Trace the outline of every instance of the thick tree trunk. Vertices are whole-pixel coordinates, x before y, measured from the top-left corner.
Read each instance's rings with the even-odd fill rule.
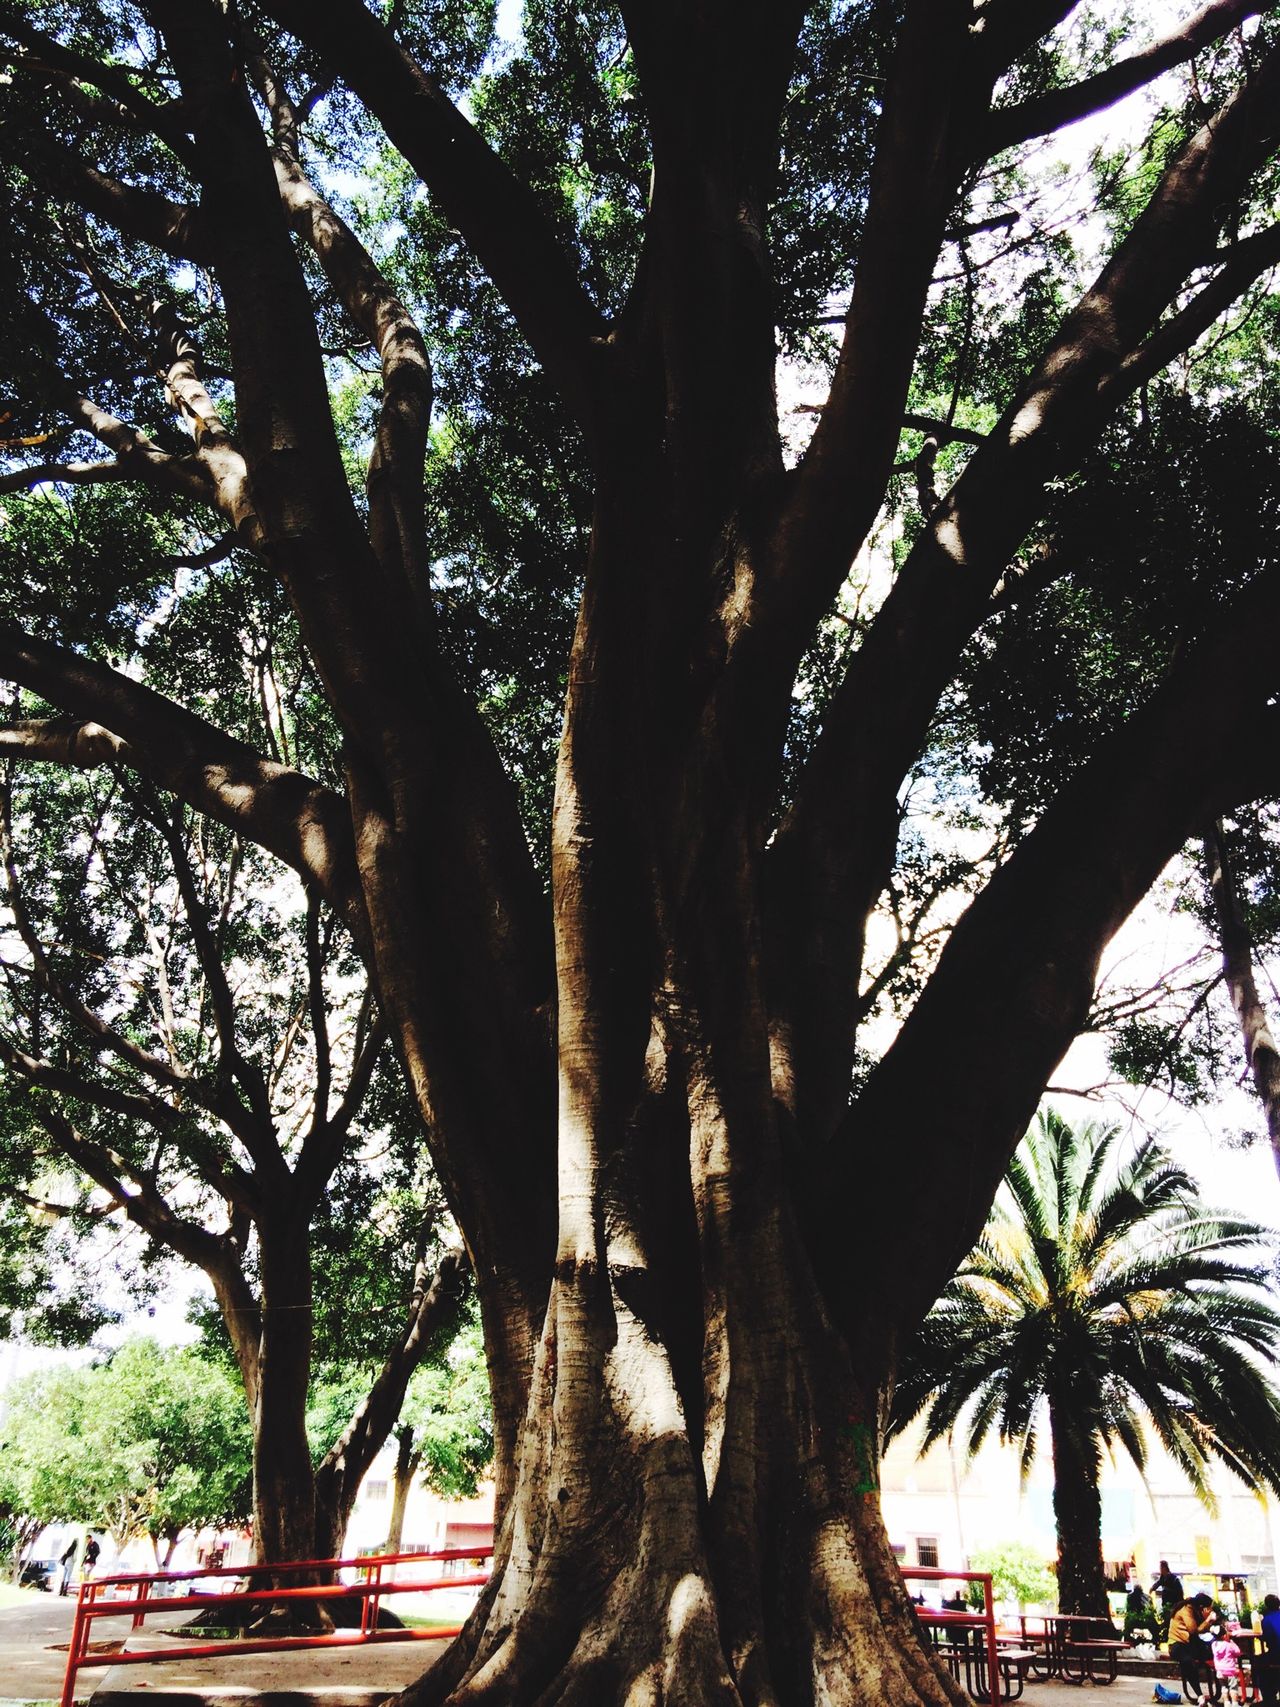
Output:
[[[1092,1616],[1110,1617],[1104,1575],[1101,1539],[1101,1497],[1098,1482],[1098,1454],[1087,1427],[1074,1427],[1073,1412],[1079,1414],[1078,1394],[1074,1406],[1071,1394],[1055,1398],[1051,1393],[1049,1405],[1054,1466],[1054,1509],[1058,1540],[1058,1595],[1060,1611]]]
[[[768,1300],[751,1335],[730,1324],[744,1300],[709,1293],[705,1397],[696,1367],[691,1392],[676,1375],[684,1354],[665,1340],[657,1300],[661,1277],[634,1264],[562,1264],[542,1344],[517,1488],[497,1550],[493,1585],[463,1638],[405,1699],[412,1707],[622,1703],[829,1704],[834,1707],[953,1702],[961,1697],[929,1660],[888,1544],[879,1509],[876,1407],[863,1396],[811,1293],[788,1280],[795,1236],[777,1219],[768,1237],[758,1243],[757,1302]]]
[[[641,476],[629,499],[601,506],[593,549],[610,573],[590,573],[573,665],[557,792],[553,873],[558,955],[560,1224],[556,1265],[510,1499],[496,1549],[492,1584],[462,1638],[408,1696],[414,1707],[636,1707],[640,1702],[695,1707],[912,1707],[960,1699],[928,1656],[884,1533],[876,1496],[881,1374],[868,1381],[827,1319],[790,1205],[793,1192],[776,1113],[756,906],[762,835],[732,798],[725,756],[689,729],[690,701],[661,668],[637,665],[636,633],[645,627],[660,652],[670,611],[636,552],[651,549],[664,577],[678,557],[652,548],[652,497]],[[663,744],[690,757],[665,770],[650,761]],[[660,610],[627,606],[655,596]]]

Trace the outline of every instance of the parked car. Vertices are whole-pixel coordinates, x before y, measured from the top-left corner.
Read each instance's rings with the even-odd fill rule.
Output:
[[[18,1586],[36,1588],[49,1592],[55,1592],[60,1581],[61,1569],[58,1559],[32,1559],[25,1560],[22,1566]]]

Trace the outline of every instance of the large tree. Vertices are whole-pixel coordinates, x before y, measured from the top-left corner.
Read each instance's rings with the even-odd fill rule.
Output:
[[[294,866],[343,924],[366,964],[476,1272],[493,1388],[500,1531],[491,1586],[464,1635],[414,1693],[425,1702],[937,1703],[955,1697],[922,1648],[875,1502],[877,1445],[899,1347],[971,1246],[1048,1076],[1087,1016],[1101,950],[1171,857],[1218,813],[1274,790],[1276,563],[1239,561],[1123,715],[1082,749],[1035,823],[1003,836],[890,1047],[858,1054],[868,924],[882,890],[917,905],[936,877],[894,870],[903,788],[973,644],[999,644],[988,619],[1040,597],[1079,565],[1053,547],[1056,497],[1101,438],[1280,257],[1280,228],[1266,220],[1280,120],[1280,53],[1266,5],[1214,0],[1151,41],[1066,0],[528,6],[523,52],[488,63],[492,7],[192,0],[3,3],[12,74],[2,140],[13,209],[9,492],[124,493],[219,578],[259,576],[282,589],[342,740],[325,775],[258,748],[208,693],[180,697],[150,660],[169,600],[153,595],[115,649],[84,619],[36,633],[48,556],[28,553],[0,642],[0,669],[28,696],[3,741],[20,762],[118,767]],[[1189,65],[1161,97],[1143,158],[1109,167],[1105,258],[1078,290],[1039,212],[1016,239],[1027,143]],[[832,647],[826,619],[901,475],[903,429],[920,515],[894,534],[891,588],[866,583]],[[821,359],[819,321],[838,330],[808,443],[785,447],[775,382],[779,344]],[[564,676],[553,810],[537,787],[551,689]],[[111,620],[137,591],[129,554],[95,563]],[[939,799],[984,755],[952,746]]]
[[[386,1438],[414,1372],[438,1339],[455,1331],[465,1263],[447,1244],[446,1219],[358,962],[322,907],[221,827],[166,805],[134,780],[35,769],[0,781],[0,889],[14,925],[0,965],[0,1171],[11,1195],[56,1240],[60,1221],[81,1232],[84,1261],[68,1265],[73,1283],[23,1313],[55,1338],[83,1326],[84,1267],[118,1273],[155,1285],[167,1256],[199,1268],[213,1291],[253,1425],[255,1542],[263,1559],[328,1558],[337,1554],[361,1479]],[[313,1474],[304,1422],[319,1325],[321,1357],[356,1356],[367,1373],[340,1435]],[[355,1320],[338,1345],[329,1326],[338,1295]],[[341,1238],[345,1261],[325,1261],[316,1286],[317,1253]]]

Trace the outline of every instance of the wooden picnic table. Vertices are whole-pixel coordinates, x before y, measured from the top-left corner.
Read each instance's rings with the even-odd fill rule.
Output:
[[[1029,1646],[1038,1640],[1044,1643],[1030,1669],[1035,1678],[1056,1678],[1076,1684],[1092,1683],[1108,1685],[1115,1681],[1118,1671],[1118,1657],[1129,1645],[1114,1636],[1114,1625],[1109,1618],[1093,1615],[1061,1614],[1021,1614],[1020,1620],[1023,1639]],[[1039,1622],[1043,1628],[1039,1633],[1028,1629],[1029,1622]]]
[[[944,1662],[957,1682],[963,1681],[970,1696],[975,1702],[986,1704],[992,1701],[989,1652],[984,1630],[975,1624],[950,1628],[925,1622],[936,1654]],[[1008,1638],[997,1638],[996,1666],[999,1678],[997,1702],[1015,1702],[1022,1696],[1029,1664],[1035,1659],[1035,1650]],[[957,1623],[960,1615],[953,1615]]]

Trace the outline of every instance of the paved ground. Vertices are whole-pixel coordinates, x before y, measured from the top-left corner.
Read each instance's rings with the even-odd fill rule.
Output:
[[[33,1592],[19,1605],[0,1608],[0,1700],[56,1700],[60,1693],[66,1661],[65,1645],[69,1639],[74,1607],[73,1599]],[[64,1644],[62,1653],[55,1650],[58,1643]]]
[[[197,1701],[240,1707],[272,1697],[271,1707],[371,1707],[419,1676],[443,1650],[442,1642],[418,1641],[364,1647],[115,1667],[82,1672],[78,1699],[92,1695],[92,1707],[143,1707],[155,1697],[157,1707],[193,1707]],[[0,1610],[0,1702],[56,1702],[60,1694],[75,1601],[34,1594],[22,1605]],[[1056,1682],[1028,1683],[1022,1700],[1026,1707],[1128,1707],[1153,1701],[1152,1679],[1124,1677],[1108,1688],[1080,1687]],[[162,1648],[173,1640],[158,1633],[184,1617],[178,1613],[149,1619],[145,1646]],[[103,1620],[95,1625],[104,1641],[129,1635],[131,1645],[143,1645],[139,1634],[129,1632],[128,1620]]]
[[[1152,1703],[1154,1695],[1154,1680],[1149,1678],[1120,1678],[1110,1686],[1079,1686],[1058,1682],[1028,1683],[1018,1707],[1069,1707],[1072,1702],[1079,1707],[1132,1707],[1132,1703]],[[1176,1679],[1169,1679],[1170,1686],[1176,1686]]]
[[[289,1707],[304,1707],[318,1697],[329,1707],[370,1707],[421,1675],[443,1650],[443,1644],[427,1640],[320,1651],[251,1655],[81,1670],[76,1700],[92,1697],[93,1707],[142,1707],[153,1697],[164,1707],[181,1707],[194,1696],[234,1706],[269,1695],[288,1697]],[[34,1593],[22,1605],[0,1609],[0,1702],[56,1702],[61,1693],[75,1600]],[[94,1642],[128,1639],[131,1647],[163,1650],[174,1642],[160,1633],[190,1616],[188,1612],[149,1616],[145,1634],[131,1631],[129,1618],[94,1620]]]

